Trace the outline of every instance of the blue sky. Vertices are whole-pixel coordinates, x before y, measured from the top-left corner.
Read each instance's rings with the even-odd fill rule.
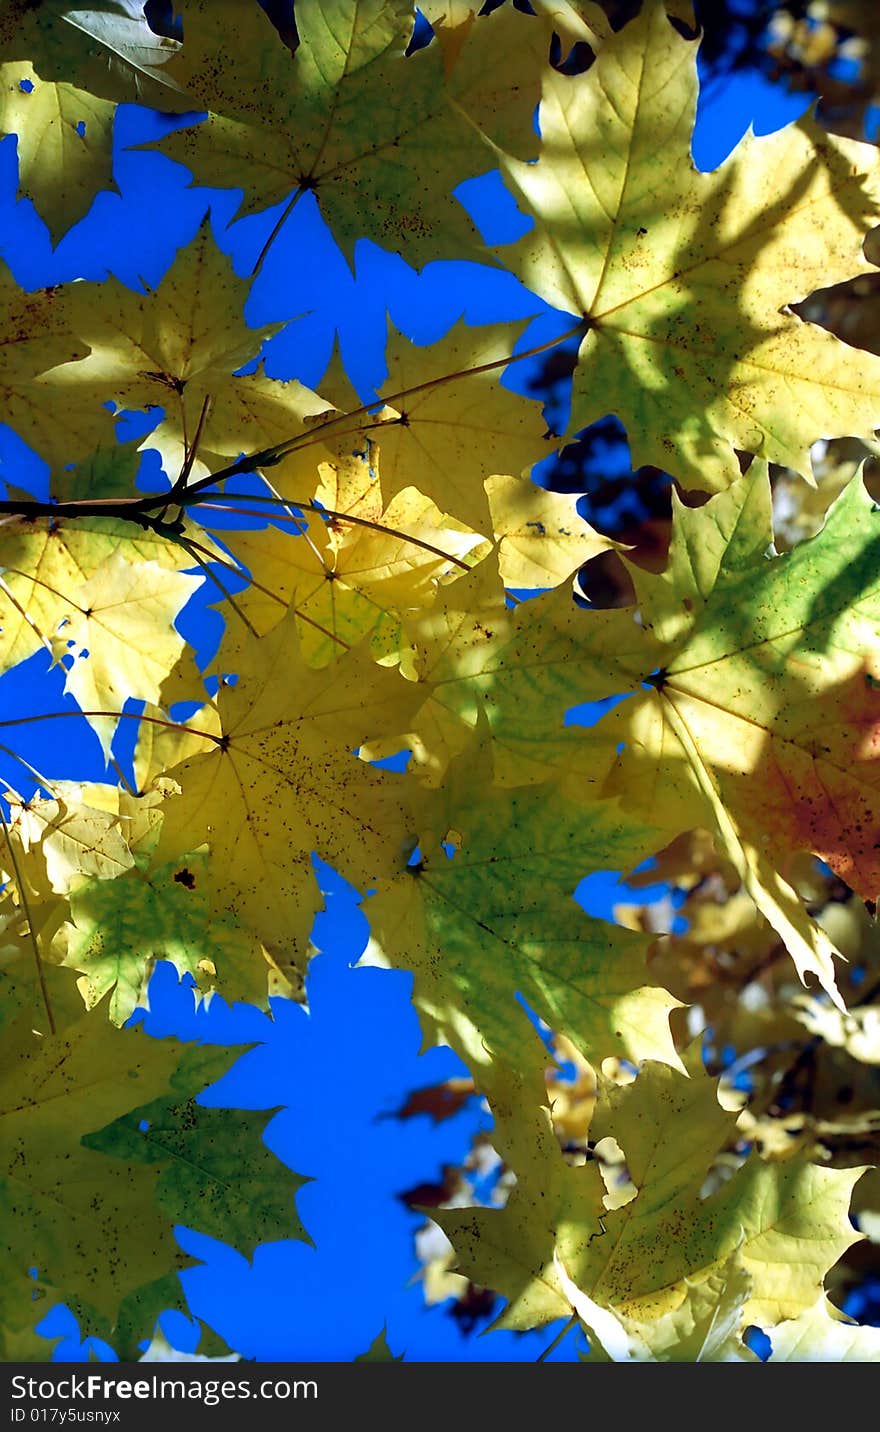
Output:
[[[191,1308],[246,1356],[266,1360],[348,1360],[365,1350],[384,1326],[391,1350],[413,1360],[534,1360],[553,1339],[555,1331],[465,1337],[444,1306],[426,1307],[414,1260],[414,1234],[423,1219],[403,1205],[401,1191],[440,1179],[443,1165],[459,1163],[476,1132],[490,1128],[491,1118],[476,1098],[448,1121],[389,1118],[410,1091],[464,1071],[447,1049],[422,1052],[409,975],[354,966],[367,940],[367,923],[354,892],[322,866],[328,908],[316,923],[307,1008],[276,1001],[273,1018],[240,1005],[230,1010],[219,998],[196,1012],[190,990],[165,966],[154,977],[145,1025],[150,1034],[252,1046],[204,1099],[217,1106],[274,1109],[265,1138],[279,1158],[312,1181],[297,1196],[299,1215],[315,1246],[289,1241],[260,1247],[252,1261],[211,1239],[180,1228],[179,1242],[198,1264],[182,1278]],[[337,336],[352,380],[365,396],[382,380],[386,314],[416,342],[440,337],[462,313],[472,323],[537,315],[524,343],[542,342],[567,325],[506,274],[470,263],[433,263],[421,274],[367,242],[358,245],[354,275],[333,243],[310,196],[304,196],[283,228],[253,286],[245,314],[252,326],[292,319],[265,347],[267,373],[318,385]],[[215,236],[242,274],[249,272],[281,209],[230,225],[236,199],[221,192],[189,189],[186,171],[157,155],[127,149],[172,127],[166,120],[126,105],[116,120],[116,180],[121,193],[100,195],[89,214],[52,250],[46,230],[28,202],[16,200],[15,141],[0,142],[0,253],[25,288],[112,274],[134,287],[156,284],[210,207]],[[763,133],[802,114],[807,102],[746,71],[703,90],[693,148],[698,167],[714,168],[751,124]],[[96,741],[82,722],[66,721],[62,765],[53,722],[22,727],[14,736],[16,750],[50,778],[100,778],[104,771]],[[0,680],[0,718],[71,708],[60,669],[48,673],[42,653]],[[496,175],[463,186],[461,194],[490,242],[514,239],[524,224]],[[0,477],[42,493],[46,472],[14,435],[0,427]],[[55,1359],[74,1360],[89,1356],[70,1315],[59,1310],[46,1321],[45,1332],[65,1333]],[[593,876],[580,893],[591,914],[610,916],[614,876]],[[185,630],[203,649],[220,634],[195,602]],[[186,1352],[196,1332],[176,1314],[164,1321],[165,1334]],[[0,748],[0,774],[19,790],[28,783],[21,766]],[[554,1351],[554,1360],[573,1360],[584,1343],[575,1330]],[[137,424],[122,424],[120,436],[134,436]]]

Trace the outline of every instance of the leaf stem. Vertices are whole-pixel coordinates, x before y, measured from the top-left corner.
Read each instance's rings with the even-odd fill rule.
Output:
[[[351,523],[403,540],[454,564],[464,571],[470,571],[469,564],[435,545],[388,525],[347,513],[331,509],[311,500],[304,500],[291,497],[283,500],[287,504],[320,514],[333,520]],[[209,502],[198,504],[208,510],[229,511],[238,512],[244,516],[261,514],[242,509]],[[246,501],[262,501],[273,504],[278,503],[276,498],[227,493],[223,495],[234,500],[239,497]],[[299,521],[292,515],[284,518],[278,517],[272,521]]]
[[[251,278],[256,278],[260,273],[270,249],[303,193],[307,192],[301,185],[296,190],[282,212],[272,229],[260,252],[251,272]]]
[[[13,727],[45,720],[69,718],[112,717],[119,720],[128,719],[162,726],[172,731],[192,734],[218,745],[221,744],[222,738],[210,733],[173,720],[125,711],[87,710],[74,710],[38,713],[27,716],[0,720],[0,728]]]
[[[545,1361],[567,1335],[572,1328],[578,1323],[579,1319],[578,1315],[575,1311],[570,1318],[560,1330],[545,1350],[540,1354],[536,1360],[537,1364]]]

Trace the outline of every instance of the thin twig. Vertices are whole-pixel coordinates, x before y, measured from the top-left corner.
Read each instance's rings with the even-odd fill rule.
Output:
[[[301,433],[272,447],[251,453],[189,486],[186,494],[189,500],[197,493],[237,475],[251,472],[256,468],[275,464],[307,438],[311,441],[339,423],[369,412],[382,402],[391,404],[466,377],[504,368],[552,349],[585,330],[585,321],[580,321],[564,334],[517,354],[511,354],[471,368],[462,369],[396,392],[383,399],[378,398],[347,413],[336,413],[335,417],[315,426],[308,434]],[[60,501],[0,499],[0,512],[28,518],[44,517],[65,518],[107,517],[136,522],[149,529],[153,524],[152,514],[169,506],[169,491],[152,497],[102,498]]]
[[[46,778],[21,755],[5,745],[0,744],[0,750],[18,762],[36,780],[39,785],[49,793],[52,798],[56,798],[53,787],[54,783]]]

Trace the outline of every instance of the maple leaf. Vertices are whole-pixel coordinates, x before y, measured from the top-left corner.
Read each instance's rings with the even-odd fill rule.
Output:
[[[475,1029],[465,1056],[473,1064],[475,1050],[519,1068],[528,1024],[516,1007],[517,995],[557,1032],[567,1035],[586,1057],[659,1058],[679,1063],[669,1034],[668,1013],[677,1003],[660,988],[649,987],[645,965],[647,939],[586,916],[571,897],[581,878],[601,864],[618,868],[637,863],[651,845],[652,829],[625,821],[609,802],[585,808],[561,802],[556,788],[533,787],[519,792],[492,791],[485,726],[475,746],[452,766],[443,788],[413,803],[420,858],[393,881],[382,884],[367,906],[374,944],[392,964],[414,971],[416,982],[414,997],[436,1039],[458,1045],[465,1020]]]
[[[372,450],[332,463],[320,463],[313,500],[317,510],[300,517],[295,506],[282,525],[224,533],[225,543],[259,580],[239,599],[239,607],[260,633],[268,632],[283,618],[289,605],[296,611],[302,651],[312,665],[325,665],[344,649],[365,640],[376,661],[397,662],[406,654],[402,625],[405,615],[431,606],[438,585],[475,559],[475,550],[488,551],[488,542],[443,514],[414,488],[405,489],[384,509],[376,470],[377,456]]]
[[[495,782],[509,786],[564,779],[567,789],[597,795],[602,772],[594,744],[588,749],[576,727],[565,729],[565,712],[572,706],[616,693],[631,680],[631,661],[644,653],[644,633],[622,612],[586,612],[575,604],[570,586],[562,586],[511,609],[504,597],[495,560],[486,557],[476,569],[442,590],[429,611],[413,615],[403,627],[412,651],[412,671],[422,695],[406,738],[425,779],[440,785],[451,760],[465,749],[482,714],[491,730]],[[392,742],[373,739],[364,750],[370,759],[392,754]],[[614,748],[609,741],[607,760],[613,759]]]
[[[50,652],[64,622],[72,627],[89,622],[89,593],[97,597],[97,607],[111,606],[121,590],[127,598],[138,590],[138,572],[152,572],[170,598],[181,607],[198,580],[182,574],[180,568],[193,566],[192,559],[182,547],[150,530],[134,531],[129,523],[99,518],[7,520],[0,531],[0,671],[7,671],[42,647]],[[168,584],[156,576],[159,571],[175,579]],[[72,637],[69,630],[60,646]],[[167,670],[177,659],[172,654]],[[124,625],[129,619],[120,613]]]
[[[634,813],[660,810],[670,833],[699,825],[712,828],[759,908],[786,942],[802,974],[812,970],[835,999],[831,942],[806,919],[799,901],[780,872],[796,849],[813,850],[865,898],[875,898],[880,882],[876,848],[877,730],[880,700],[873,686],[877,622],[880,618],[875,571],[875,510],[858,479],[836,501],[820,534],[780,557],[766,557],[772,537],[766,472],[758,468],[701,508],[688,510],[675,498],[675,526],[668,571],[656,577],[631,567],[646,631],[639,680],[628,683],[637,694],[603,719],[595,736],[607,745],[626,741],[602,790],[625,797],[626,808]]]
[[[414,17],[408,0],[341,0],[329,9],[318,0],[303,0],[297,11],[298,46],[292,54],[257,5],[245,7],[236,0],[185,0],[183,6],[184,46],[167,69],[209,117],[198,128],[181,131],[162,141],[162,151],[189,166],[198,183],[244,190],[243,213],[252,213],[295,195],[314,191],[337,242],[350,258],[358,237],[399,249],[418,264],[473,246],[475,229],[450,196],[457,183],[492,166],[492,154],[484,136],[525,158],[534,152],[533,112],[538,96],[538,75],[550,38],[541,22],[506,10],[464,27],[454,53],[434,45],[406,57]]]
[[[179,254],[157,290],[140,294],[109,278],[96,293],[92,285],[74,285],[69,296],[72,328],[91,349],[86,359],[57,366],[41,380],[64,407],[97,412],[110,397],[122,408],[161,408],[165,415],[157,431],[146,438],[141,446],[159,448],[171,477],[175,478],[198,434],[198,465],[190,469],[198,476],[224,464],[230,454],[238,455],[249,442],[258,448],[292,437],[307,416],[328,406],[300,384],[276,382],[259,373],[235,377],[233,372],[256,355],[264,338],[279,329],[280,323],[253,330],[245,325],[241,310],[250,285],[236,276],[230,260],[216,247],[207,218],[192,241]]]
[[[158,563],[132,562],[129,557],[116,550],[75,593],[76,610],[63,618],[51,642],[56,659],[66,658],[65,690],[74,697],[97,735],[107,760],[118,723],[115,713],[121,713],[129,699],[158,702],[163,681],[184,648],[184,641],[173,624],[186,602],[202,584],[202,577],[164,570]]]
[[[137,481],[141,460],[139,440],[122,441],[106,441],[100,444],[80,461],[53,475],[52,488],[54,498],[59,501],[80,500],[124,499],[135,497],[137,490]]]
[[[113,176],[112,142],[116,103],[129,100],[183,112],[191,104],[163,69],[178,43],[152,32],[145,17],[143,0],[100,0],[89,9],[73,9],[59,0],[46,0],[37,6],[26,0],[9,0],[0,19],[0,132],[17,135],[20,192],[33,201],[56,243],[63,233],[86,214],[99,190],[117,191]]]
[[[767,138],[750,134],[714,174],[697,173],[689,153],[698,87],[694,46],[672,27],[663,0],[648,0],[640,15],[603,43],[590,70],[574,76],[547,69],[539,117],[543,149],[536,165],[498,153],[499,166],[522,210],[535,220],[532,230],[500,255],[522,282],[557,308],[583,317],[586,329],[574,375],[570,430],[574,433],[611,410],[620,417],[629,435],[634,466],[656,462],[691,488],[720,489],[739,476],[736,448],[810,475],[809,447],[816,439],[847,435],[871,438],[880,421],[880,359],[849,348],[822,328],[801,321],[788,308],[821,287],[874,270],[862,254],[862,241],[880,213],[880,168],[874,146],[830,136],[809,118]]]
[[[26,61],[0,64],[0,131],[17,136],[21,196],[32,200],[56,243],[66,230],[87,213],[96,194],[104,189],[118,192],[113,176],[112,137],[116,105],[68,84],[43,82],[32,65]]]
[[[373,730],[407,723],[413,689],[395,673],[379,667],[359,652],[348,653],[326,671],[315,672],[304,663],[298,649],[293,613],[263,639],[246,634],[220,648],[221,669],[235,673],[235,685],[223,684],[216,702],[222,735],[205,735],[201,751],[166,771],[180,791],[167,797],[157,860],[178,861],[205,843],[211,854],[201,887],[215,916],[231,916],[262,943],[281,964],[303,962],[312,921],[321,903],[310,859],[314,850],[362,890],[394,868],[407,841],[409,823],[395,774],[375,771],[353,753]]]
[[[4,966],[4,1036],[11,1058],[0,1087],[0,1126],[9,1169],[0,1188],[6,1234],[0,1253],[5,1278],[17,1278],[36,1265],[49,1294],[73,1307],[89,1330],[108,1335],[128,1304],[130,1312],[151,1306],[150,1283],[161,1282],[163,1299],[152,1313],[180,1304],[180,1290],[166,1272],[186,1265],[172,1234],[172,1224],[186,1222],[224,1239],[233,1235],[248,1252],[263,1238],[300,1236],[291,1197],[302,1179],[282,1176],[260,1140],[265,1117],[252,1114],[232,1114],[233,1141],[217,1147],[217,1124],[231,1115],[195,1104],[194,1095],[229,1068],[231,1051],[198,1049],[181,1055],[176,1042],[154,1039],[85,1014],[66,973],[48,971],[56,1032],[47,1027],[45,1011],[36,1012],[33,984],[14,966]],[[230,1166],[248,1167],[248,1190],[233,1191],[228,1174]],[[32,1304],[32,1317],[47,1310]],[[141,1128],[150,1115],[156,1127]],[[106,1278],[108,1258],[114,1273]]]
[[[178,42],[152,30],[145,16],[145,0],[90,0],[88,8],[76,8],[67,0],[7,0],[0,18],[0,48],[10,60],[30,59],[43,80],[63,81],[114,102],[141,102],[165,110],[188,107],[189,102],[176,88],[165,68],[168,60],[179,48]]]
[[[830,1363],[880,1361],[880,1329],[871,1325],[859,1325],[845,1316],[822,1295],[815,1304],[794,1319],[779,1323],[772,1331],[770,1362],[823,1362]]]
[[[636,1192],[622,1207],[609,1208],[595,1161],[579,1167],[565,1163],[549,1127],[549,1111],[535,1102],[535,1089],[497,1065],[490,1095],[497,1122],[493,1142],[517,1173],[517,1184],[503,1212],[475,1208],[442,1210],[434,1214],[457,1250],[459,1272],[505,1296],[508,1304],[494,1325],[513,1329],[539,1326],[571,1313],[570,1283],[593,1303],[662,1348],[675,1316],[697,1328],[704,1314],[707,1279],[732,1258],[751,1282],[748,1299],[735,1298],[743,1326],[752,1321],[762,1326],[797,1316],[814,1303],[830,1265],[857,1239],[846,1218],[852,1186],[862,1171],[821,1169],[797,1156],[783,1164],[763,1165],[754,1153],[722,1188],[704,1198],[703,1185],[716,1153],[733,1136],[735,1116],[718,1105],[715,1082],[692,1067],[689,1079],[665,1065],[647,1063],[629,1086],[606,1086],[589,1132],[604,1139],[612,1132],[622,1148]]]
[[[196,1094],[226,1071],[231,1059],[228,1050],[187,1049],[171,1079],[168,1093],[121,1114],[115,1121],[84,1137],[84,1146],[134,1167],[159,1168],[155,1191],[156,1208],[172,1223],[193,1219],[200,1231],[252,1255],[258,1243],[291,1238],[309,1241],[296,1216],[293,1195],[309,1180],[282,1168],[261,1139],[266,1117],[255,1112],[205,1106],[197,1101]]]
[[[53,798],[33,797],[26,802],[7,792],[11,818],[9,829],[14,835],[24,857],[33,854],[35,858],[23,866],[31,887],[37,893],[46,893],[47,889],[66,895],[81,876],[112,879],[130,867],[134,862],[118,816],[118,797],[115,788],[84,787],[72,782],[55,782]],[[101,800],[105,790],[111,799]]]
[[[491,532],[491,514],[483,482],[495,474],[520,475],[549,453],[545,425],[537,402],[526,400],[500,385],[497,378],[522,325],[494,325],[487,331],[458,324],[439,342],[427,347],[418,346],[391,329],[387,351],[388,379],[382,391],[386,407],[380,418],[381,482],[386,501],[412,484],[441,507],[478,532]]]
[[[742,1342],[743,1311],[751,1286],[751,1280],[735,1251],[719,1268],[702,1277],[684,1280],[685,1295],[681,1305],[665,1315],[651,1322],[616,1314],[602,1307],[580,1291],[567,1275],[558,1254],[554,1255],[554,1265],[561,1285],[572,1306],[597,1342],[581,1360],[709,1362],[754,1362],[759,1359]]]
[[[22,1000],[19,1014],[8,1014],[4,1031],[9,1058],[0,1098],[0,1114],[8,1173],[2,1191],[6,1237],[0,1257],[10,1275],[33,1267],[66,1298],[75,1298],[111,1323],[121,1298],[149,1278],[181,1264],[169,1226],[157,1216],[154,1204],[154,1174],[134,1179],[128,1164],[109,1161],[82,1146],[82,1138],[127,1111],[134,1101],[147,1101],[166,1089],[180,1054],[173,1045],[87,1018],[78,999],[80,1013],[53,1036],[41,1021],[42,1036],[34,1035],[31,1002]],[[114,1279],[105,1277],[108,1254],[113,1259]],[[59,1014],[59,997],[53,990],[53,1006]]]
[[[185,645],[173,622],[203,579],[178,570],[192,561],[183,549],[151,533],[133,543],[125,523],[106,523],[97,518],[91,527],[81,522],[5,523],[0,541],[0,669],[8,669],[43,646],[66,668],[65,687],[84,711],[108,759],[119,716],[129,698],[157,702],[162,684]]]
[[[267,985],[273,965],[233,919],[213,918],[199,887],[206,856],[193,853],[185,864],[158,865],[147,857],[137,860],[135,867],[110,880],[92,882],[80,880],[70,896],[70,921],[61,931],[55,946],[63,950],[62,964],[81,973],[78,985],[87,1008],[93,1008],[111,994],[105,1009],[113,1022],[122,1026],[138,1006],[146,1006],[149,981],[157,960],[168,960],[180,975],[190,973],[199,991],[219,990],[227,1001],[245,1000],[267,1007]]]
[[[403,1361],[403,1354],[396,1356],[391,1352],[387,1342],[387,1330],[384,1326],[366,1351],[355,1358],[354,1362],[381,1363],[391,1363]]]
[[[772,867],[764,848],[772,839],[781,862],[800,844],[834,859],[827,840],[807,839],[792,821],[790,805],[773,797],[774,777],[767,786],[768,811],[757,805],[747,779],[737,785],[731,755],[760,744],[755,712],[761,710],[769,748],[777,742],[786,760],[817,751],[804,704],[788,703],[805,714],[805,727],[797,729],[779,697],[782,680],[799,690],[798,620],[805,622],[804,643],[826,644],[823,632],[839,620],[841,646],[835,663],[821,659],[831,678],[871,655],[871,629],[859,626],[867,610],[859,585],[869,565],[870,531],[860,524],[855,537],[844,505],[829,531],[822,561],[815,570],[807,547],[770,565],[763,556],[771,537],[763,476],[757,472],[688,517],[679,503],[669,573],[657,580],[632,567],[645,621],[639,626],[624,611],[579,613],[552,593],[513,616],[501,612],[482,571],[456,585],[442,608],[421,623],[421,642],[413,641],[431,680],[431,695],[417,717],[411,741],[417,756],[440,776],[482,707],[487,712],[496,742],[496,779],[515,784],[548,777],[555,765],[589,794],[621,795],[631,814],[664,822],[670,834],[699,825],[713,827],[751,896],[788,945],[802,975],[812,969],[835,999],[831,942],[809,919],[790,885]],[[595,700],[628,690],[637,693],[580,740],[559,729],[561,711],[578,701]],[[704,678],[711,689],[698,743],[683,733],[676,707],[665,709],[676,695],[677,671],[691,671],[683,684],[696,695]],[[843,753],[822,750],[843,773],[849,770],[849,743],[859,749],[870,711],[842,733]],[[825,588],[825,558],[834,568],[835,552],[852,575],[852,591],[838,581]],[[756,644],[748,609],[779,623],[779,648],[765,629]],[[732,600],[743,603],[737,639],[730,643],[726,613]],[[869,812],[873,777],[865,766],[859,805]],[[719,718],[727,701],[739,715],[735,737]],[[692,627],[715,650],[694,657]],[[863,834],[871,816],[854,823],[866,858],[871,856]],[[684,578],[689,551],[697,552],[697,577]],[[852,834],[833,822],[829,827],[851,847]],[[739,565],[737,598],[728,584]],[[794,607],[784,604],[787,591],[797,595]],[[729,573],[717,580],[722,555]],[[717,718],[723,739],[708,729]],[[812,806],[821,819],[822,802],[816,797]],[[771,686],[763,679],[771,669],[777,673]],[[755,582],[773,576],[770,589]]]
[[[544,589],[561,584],[573,575],[579,567],[603,550],[620,550],[620,544],[593,529],[577,512],[577,496],[554,493],[509,476],[498,474],[488,478],[485,483],[491,514],[492,530],[498,545],[499,570],[504,586],[511,589],[535,588]]]
[[[89,347],[75,334],[70,311],[70,287],[46,289],[27,294],[16,286],[4,263],[0,263],[0,310],[4,335],[0,344],[0,393],[3,399],[4,419],[56,469],[91,451],[103,441],[113,441],[113,428],[109,414],[101,409],[97,416],[61,406],[41,382],[41,375],[57,365],[85,357]]]

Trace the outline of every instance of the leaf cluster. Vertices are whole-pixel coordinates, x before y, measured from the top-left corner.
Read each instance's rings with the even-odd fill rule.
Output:
[[[180,33],[157,34],[139,0],[97,0],[94,9],[11,3],[0,22],[5,130],[17,137],[20,186],[57,240],[111,183],[115,107],[143,103],[178,117],[157,148],[201,185],[241,190],[240,216],[281,207],[248,279],[235,272],[207,217],[154,290],[107,279],[27,293],[3,270],[0,378],[6,420],[50,468],[48,500],[12,487],[0,505],[0,675],[41,653],[64,672],[67,720],[88,722],[107,764],[102,783],[49,778],[27,764],[2,803],[0,938],[6,1058],[2,1097],[5,1356],[40,1357],[35,1315],[63,1300],[126,1356],[180,1298],[175,1221],[230,1240],[245,1253],[264,1240],[304,1236],[295,1215],[297,1185],[261,1144],[262,1119],[198,1102],[229,1057],[148,1039],[135,1027],[156,961],[169,960],[203,999],[303,998],[321,896],[315,856],[359,889],[372,934],[367,958],[409,971],[426,1039],[455,1048],[491,1109],[510,1194],[505,1207],[438,1210],[460,1277],[505,1299],[497,1325],[520,1329],[580,1321],[594,1360],[752,1360],[746,1329],[768,1330],[776,1357],[877,1358],[877,1338],[837,1312],[833,1268],[859,1237],[849,1219],[852,1190],[870,1221],[880,1097],[873,908],[880,886],[879,514],[854,457],[872,452],[880,417],[880,359],[854,318],[852,284],[876,285],[864,242],[880,211],[880,161],[873,145],[828,132],[811,116],[765,139],[750,134],[712,175],[691,161],[698,39],[683,5],[647,0],[625,24],[589,0],[478,12],[465,1],[422,7],[430,42],[415,44],[406,0],[297,0],[294,26],[279,27],[256,0],[182,0]],[[307,195],[352,263],[367,239],[414,264],[462,258],[503,269],[560,316],[557,339],[534,341],[524,324],[450,322],[439,342],[421,346],[389,324],[384,383],[356,394],[337,353],[317,391],[267,374],[263,344],[283,326],[249,327],[242,309],[273,242]],[[635,466],[664,469],[675,482],[666,553],[651,561],[583,521],[574,501],[532,481],[535,464],[608,412],[624,422]],[[586,876],[646,869],[685,898],[677,934],[632,909],[598,920],[575,899]],[[487,246],[453,191],[495,169],[530,225],[515,243]],[[517,363],[575,348],[568,431],[549,432],[539,402],[516,387]],[[181,612],[206,586],[225,623],[219,649],[201,670],[179,629]],[[622,575],[614,606],[590,601],[587,572],[597,558]],[[113,415],[125,409],[156,420],[140,443],[117,443]],[[161,461],[165,485],[157,494],[138,487],[140,451]],[[2,750],[15,756],[20,714],[2,715]],[[745,1099],[728,1070],[742,1058],[757,1070]]]

